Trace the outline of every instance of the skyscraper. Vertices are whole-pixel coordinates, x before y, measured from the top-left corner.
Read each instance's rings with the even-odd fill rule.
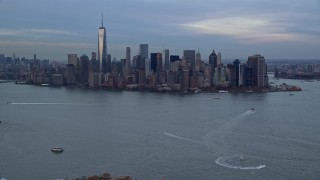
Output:
[[[80,58],[79,63],[79,74],[80,82],[83,83],[83,84],[88,82],[89,74],[89,57],[87,55],[83,54]]]
[[[162,55],[161,51],[160,53],[159,51],[157,54],[157,63],[156,72],[159,72],[163,70]]]
[[[169,49],[165,49],[164,52],[165,60],[164,64],[164,68],[165,70],[169,70]]]
[[[195,50],[184,50],[183,53],[184,58],[188,64],[191,64],[191,69],[194,69],[195,67]]]
[[[222,53],[218,52],[217,57],[217,65],[220,65],[222,63],[222,59],[221,54]]]
[[[156,72],[157,68],[157,53],[151,53],[150,56],[151,66],[151,70],[154,74]]]
[[[265,62],[265,58],[263,56],[259,55],[248,56],[247,66],[252,69],[252,85],[255,86],[265,87],[268,86],[267,66]]]
[[[77,67],[78,61],[77,54],[68,54],[68,64],[72,64],[76,69]]]
[[[148,58],[148,44],[140,44],[139,47],[139,54],[140,54],[142,59],[144,60],[144,59]]]
[[[215,69],[218,65],[218,57],[214,50],[213,50],[209,57],[209,64],[213,72],[214,72]]]
[[[100,29],[99,27],[98,36],[98,59],[100,68],[100,72],[102,73],[106,73],[108,69],[107,66],[107,50],[106,33],[106,29],[103,25],[103,15],[102,18],[102,23]]]
[[[125,69],[124,74],[125,72],[125,79],[130,73],[131,75],[131,51],[130,47],[127,47],[126,50],[126,56]]]
[[[201,55],[199,49],[198,50],[196,54],[196,58],[195,71],[199,71],[201,66]]]

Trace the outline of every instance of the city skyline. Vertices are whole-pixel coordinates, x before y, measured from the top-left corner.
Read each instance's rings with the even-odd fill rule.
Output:
[[[207,59],[213,49],[222,54],[223,59],[244,59],[251,54],[262,54],[269,59],[320,59],[318,48],[320,44],[319,24],[320,0],[315,0],[303,2],[297,0],[273,1],[261,1],[245,0],[240,3],[234,0],[224,1],[218,1],[201,0],[196,2],[188,1],[161,1],[155,0],[117,1],[68,1],[30,1],[26,2],[17,0],[10,1],[2,0],[0,4],[0,19],[3,23],[0,29],[0,52],[9,56],[15,53],[17,57],[25,57],[30,58],[36,53],[40,59],[62,60],[66,62],[67,54],[73,53],[80,55],[98,51],[96,33],[101,21],[100,14],[104,13],[104,25],[108,33],[107,51],[114,57],[119,60],[126,57],[126,47],[131,47],[131,57],[139,53],[139,44],[149,44],[149,52],[161,52],[165,49],[169,49],[171,54],[183,55],[183,50],[200,50],[203,59]]]

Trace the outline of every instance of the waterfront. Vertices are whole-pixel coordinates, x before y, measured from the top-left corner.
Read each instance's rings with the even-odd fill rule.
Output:
[[[320,150],[318,114],[320,81],[310,82],[290,80],[279,80],[271,79],[272,82],[283,82],[302,87],[302,92],[294,92],[294,96],[289,96],[290,92],[260,93],[242,93],[236,94],[222,93],[180,94],[137,92],[121,92],[61,87],[57,88],[23,85],[16,85],[12,83],[1,83],[0,108],[1,117],[0,132],[0,175],[9,179],[35,179],[74,178],[107,172],[116,175],[129,175],[136,179],[201,179],[320,179],[320,161],[319,154]],[[215,161],[220,158],[224,159],[222,165],[228,164],[237,167],[255,167],[264,162],[266,167],[258,170],[253,168],[250,170],[220,166]],[[54,154],[49,150],[55,146],[62,146],[65,151],[61,154]],[[234,155],[245,154],[249,160],[241,163]],[[249,111],[252,107],[256,110],[253,114]]]

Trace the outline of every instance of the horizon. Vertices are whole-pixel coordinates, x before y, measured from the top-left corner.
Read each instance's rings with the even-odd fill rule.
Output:
[[[115,0],[106,1],[100,0],[92,2],[87,0],[79,2],[71,0],[65,1],[60,0],[53,2],[46,0],[40,2],[16,0],[0,0],[0,19],[3,23],[0,29],[0,53],[10,57],[14,53],[18,57],[32,58],[35,53],[39,59],[48,59],[56,61],[67,61],[67,54],[87,55],[90,57],[91,52],[97,52],[98,42],[97,43],[98,31],[101,24],[101,12],[104,16],[104,25],[107,31],[107,52],[114,58],[118,60],[125,58],[125,47],[130,47],[132,51],[132,56],[137,55],[139,44],[149,44],[149,52],[161,52],[165,49],[169,49],[171,55],[182,55],[183,50],[189,49],[194,50],[199,49],[202,57],[205,61],[212,51],[221,52],[223,60],[244,59],[255,54],[262,54],[266,59],[299,60],[303,59],[320,60],[320,53],[318,48],[320,44],[320,34],[318,30],[320,26],[320,0],[314,0],[303,2],[296,0],[285,0],[280,2],[273,0],[266,0],[258,2],[251,0],[245,0],[240,3],[234,0],[224,1],[218,1],[201,0],[197,2],[176,0],[172,1],[147,0],[125,1],[120,2]]]

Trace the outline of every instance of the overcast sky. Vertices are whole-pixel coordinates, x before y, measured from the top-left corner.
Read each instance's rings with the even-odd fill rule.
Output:
[[[133,56],[137,53],[139,44],[144,43],[149,44],[149,52],[160,52],[164,49],[170,49],[170,54],[182,55],[184,49],[199,49],[203,59],[207,59],[213,49],[217,52],[222,52],[222,59],[246,59],[248,55],[259,54],[264,55],[266,59],[320,59],[320,0],[175,0],[0,0],[0,54],[4,53],[7,57],[15,53],[17,57],[23,57],[32,58],[35,52],[38,58],[56,60],[66,60],[68,53],[86,54],[90,56],[91,52],[97,52],[98,29],[101,24],[101,12],[104,16],[104,25],[107,30],[107,52],[118,59],[125,58],[125,50],[127,46],[131,47]]]

